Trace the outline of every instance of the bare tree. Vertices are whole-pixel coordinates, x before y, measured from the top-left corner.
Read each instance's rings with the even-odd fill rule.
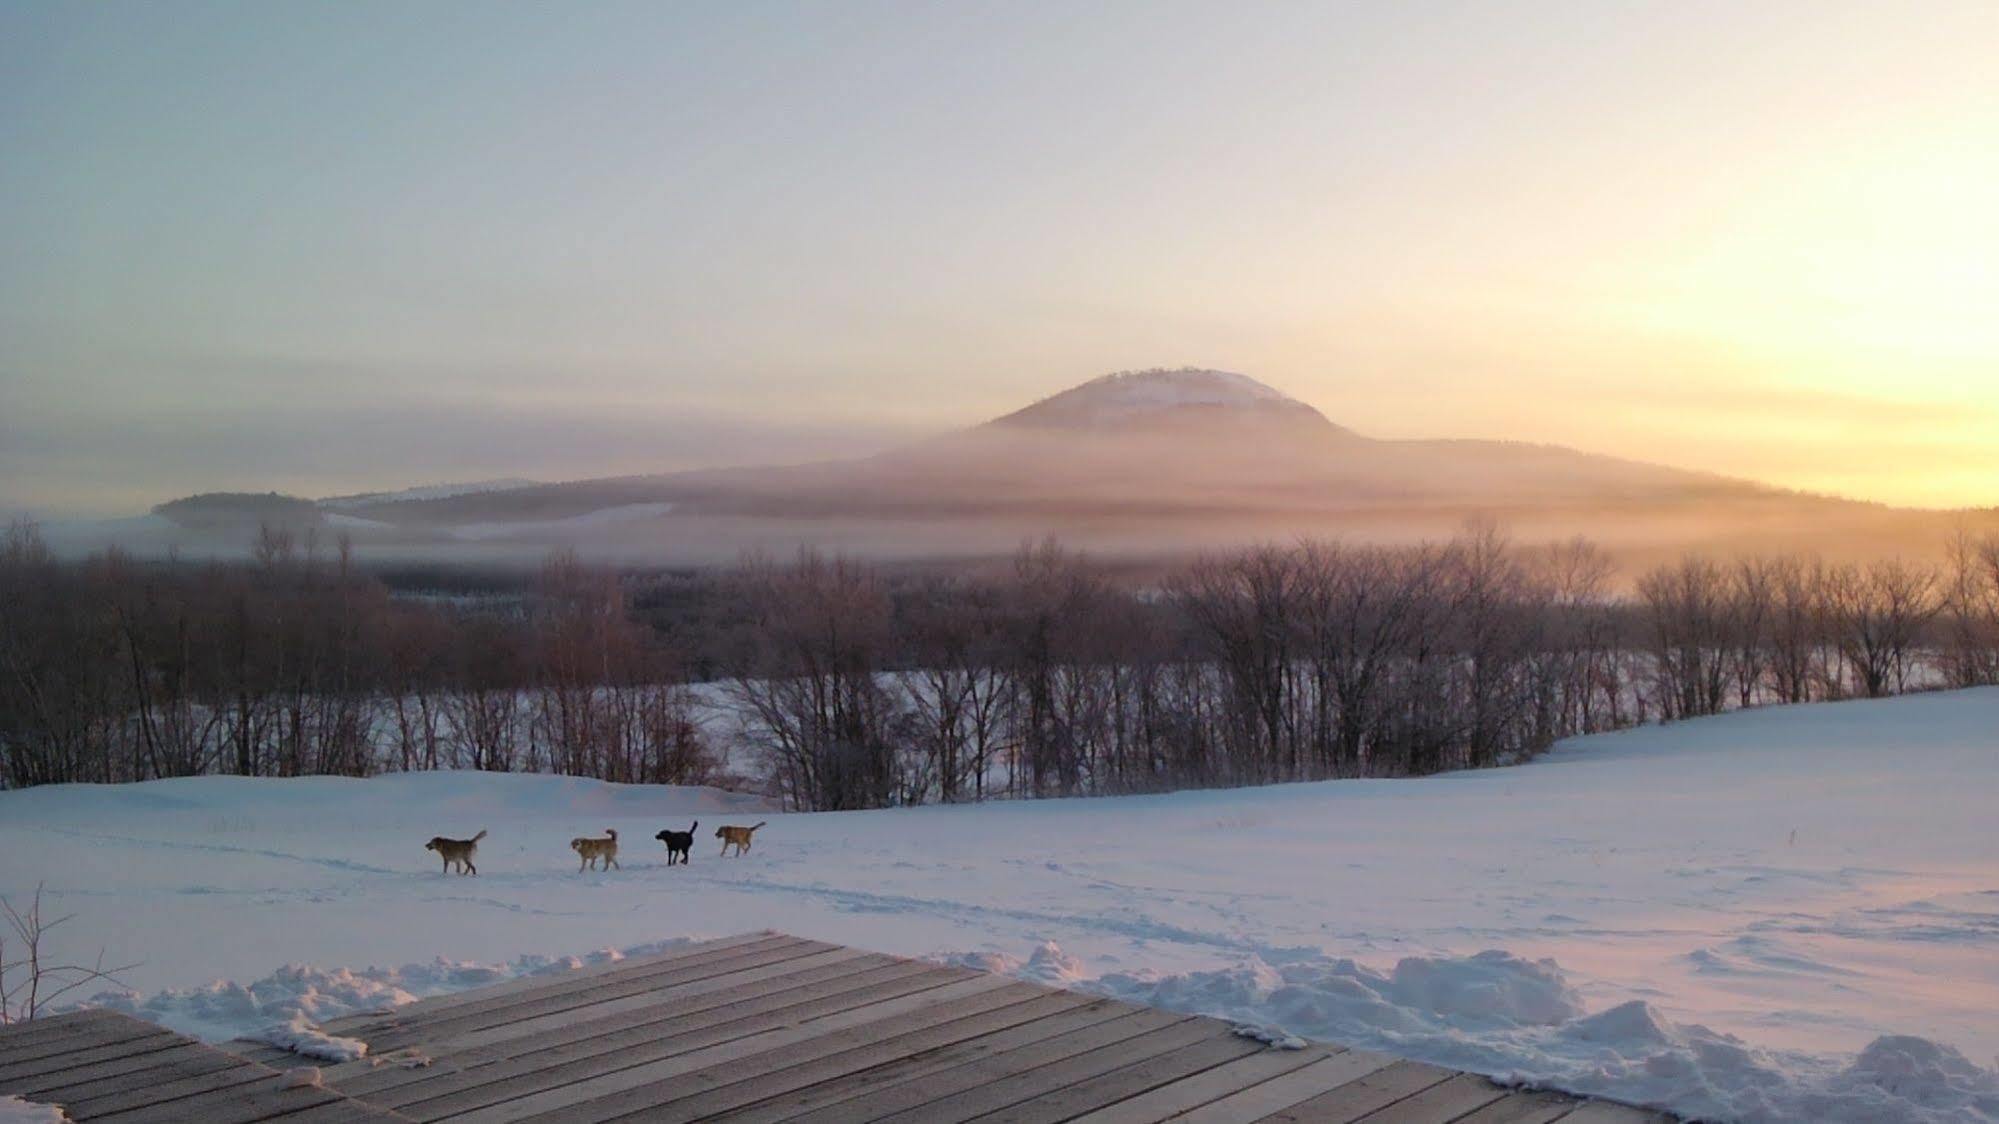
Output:
[[[100,983],[123,988],[116,974],[136,968],[137,964],[106,968],[101,955],[90,965],[51,960],[44,946],[49,932],[74,919],[74,914],[47,920],[42,915],[43,888],[38,884],[30,901],[22,908],[0,896],[0,911],[12,936],[0,932],[0,1025],[32,1021],[62,997],[86,986]]]

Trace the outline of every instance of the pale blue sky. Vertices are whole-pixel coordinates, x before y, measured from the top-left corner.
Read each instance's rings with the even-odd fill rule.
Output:
[[[1975,203],[1999,130],[1999,5],[1681,4],[455,4],[433,3],[50,4],[0,0],[0,504],[121,511],[194,489],[272,487],[314,494],[492,475],[563,477],[855,451],[999,412],[1112,368],[1193,363],[1252,373],[1368,433],[1542,439],[1911,502],[1997,502],[1999,337],[1986,321],[1999,233]],[[1783,402],[1787,426],[1746,432],[1729,398],[1745,387]],[[1860,439],[1922,467],[1923,483],[1855,467]]]

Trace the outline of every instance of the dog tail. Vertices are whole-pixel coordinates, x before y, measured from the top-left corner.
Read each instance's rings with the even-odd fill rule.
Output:
[[[699,826],[698,820],[693,822],[693,823],[688,830],[688,834],[691,834],[697,830]]]
[[[482,829],[474,836],[470,842],[476,843],[483,839],[488,834],[486,830]]]
[[[753,832],[766,825],[767,821],[761,821],[747,829],[748,831]]]
[[[618,837],[616,830],[607,828],[606,833],[609,838],[612,842],[616,842]]]

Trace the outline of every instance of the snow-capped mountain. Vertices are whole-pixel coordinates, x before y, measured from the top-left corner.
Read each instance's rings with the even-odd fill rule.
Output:
[[[989,423],[1002,427],[1099,429],[1188,422],[1277,423],[1315,428],[1325,435],[1345,433],[1314,408],[1244,374],[1210,369],[1180,368],[1121,372],[1103,376],[1049,397]]]

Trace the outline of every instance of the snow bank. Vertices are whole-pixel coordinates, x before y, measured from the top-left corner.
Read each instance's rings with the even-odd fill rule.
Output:
[[[243,1036],[325,1060],[354,1060],[365,1054],[366,1044],[323,1034],[316,1025],[352,1014],[389,1010],[420,999],[530,976],[557,975],[589,965],[664,952],[691,942],[683,937],[620,950],[604,949],[585,956],[523,955],[508,963],[484,964],[441,959],[394,968],[330,969],[294,963],[247,985],[222,979],[197,988],[163,990],[147,997],[135,991],[101,991],[84,1004],[124,1012],[190,1035],[214,1041]]]
[[[1999,1120],[1999,1072],[1974,1064],[1953,1048],[1911,1036],[1880,1037],[1845,1067],[1805,1055],[1755,1049],[1740,1039],[1699,1026],[1673,1024],[1641,1000],[1586,1015],[1567,976],[1551,961],[1527,962],[1507,953],[1490,951],[1463,958],[1407,958],[1386,976],[1341,958],[1311,957],[1275,966],[1254,960],[1227,970],[1178,974],[1118,973],[1076,981],[1078,988],[1138,1003],[1232,1019],[1261,1029],[1266,1041],[1291,1033],[1493,1075],[1506,1083],[1566,1090],[1664,1108],[1698,1119],[1869,1124],[1882,1121],[1963,1122]],[[1070,958],[1046,945],[1035,955]]]
[[[68,1124],[69,1118],[59,1106],[32,1103],[10,1095],[0,1095],[0,1124]]]

